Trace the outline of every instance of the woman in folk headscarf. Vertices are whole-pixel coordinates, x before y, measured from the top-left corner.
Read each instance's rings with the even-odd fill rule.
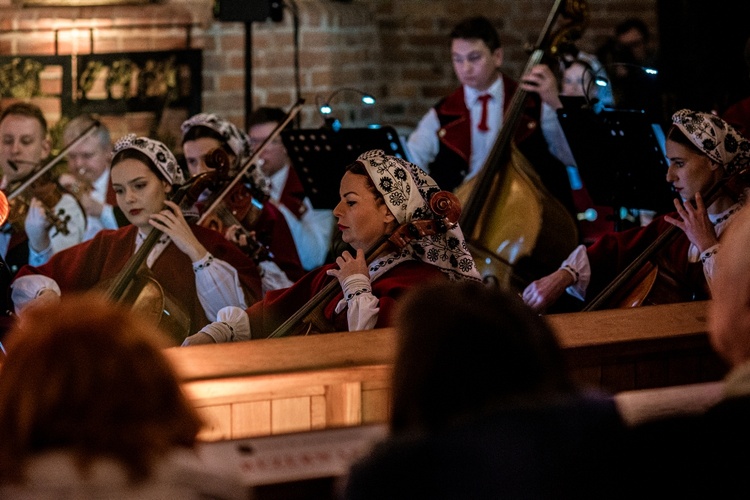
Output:
[[[223,228],[225,237],[245,250],[253,249],[236,236],[241,229],[254,233],[256,241],[268,249],[272,256],[256,259],[262,269],[264,290],[285,288],[301,277],[304,273],[292,234],[284,216],[274,204],[266,201],[270,191],[270,181],[260,168],[254,167],[248,171],[249,178],[235,184],[222,203],[225,212],[230,212],[239,224],[232,224]],[[231,162],[228,177],[232,180],[250,159],[251,148],[249,136],[229,121],[211,113],[201,113],[191,117],[181,124],[183,151],[190,175],[195,176],[212,169],[206,162],[206,156],[214,149],[221,148],[228,154]],[[207,191],[197,206],[202,210],[211,202],[213,193]],[[228,222],[219,218],[223,227]],[[220,213],[222,209],[216,209],[214,215]]]
[[[215,320],[219,310],[227,306],[247,307],[260,298],[261,288],[258,269],[249,257],[215,231],[188,223],[178,205],[168,198],[185,180],[173,154],[160,142],[131,134],[123,138],[115,145],[110,174],[118,204],[131,224],[116,230],[101,231],[93,239],[58,253],[45,265],[37,267],[23,266],[12,284],[12,298],[17,314],[30,305],[57,299],[63,292],[88,290],[117,276],[154,228],[164,233],[147,256],[145,263],[166,294],[173,297],[189,318],[191,329],[174,341],[179,344],[187,334]]]
[[[591,300],[657,238],[673,225],[681,230],[678,239],[651,258],[660,272],[651,292],[662,297],[662,301],[677,302],[709,298],[715,258],[720,236],[744,202],[746,185],[733,174],[747,167],[750,162],[750,143],[722,119],[714,115],[685,109],[674,113],[666,141],[666,155],[669,162],[666,179],[680,197],[674,200],[676,212],[659,217],[647,226],[604,235],[587,249],[582,246],[576,248],[557,271],[530,284],[523,292],[523,300],[537,311],[543,311],[566,292],[581,300]],[[709,204],[704,198],[705,193],[716,184],[727,180]]]
[[[459,226],[455,225],[443,232],[413,239],[400,249],[390,245],[367,265],[365,252],[375,247],[377,242],[404,224],[425,219],[442,219],[430,209],[429,201],[440,189],[431,178],[416,166],[402,159],[387,155],[380,149],[361,154],[356,162],[348,166],[340,184],[340,201],[334,211],[343,240],[356,250],[356,256],[345,251],[335,262],[312,271],[288,289],[268,292],[264,300],[244,311],[227,307],[220,315],[221,322],[215,322],[186,340],[185,345],[265,338],[325,287],[330,275],[338,279],[341,289],[335,298],[323,306],[323,315],[332,325],[334,331],[356,331],[389,326],[395,301],[407,289],[435,279],[459,279],[480,280],[479,274]]]

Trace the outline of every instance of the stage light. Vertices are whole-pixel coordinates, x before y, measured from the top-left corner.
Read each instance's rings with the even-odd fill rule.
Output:
[[[341,128],[341,124],[340,121],[332,116],[333,109],[330,103],[340,93],[345,91],[357,93],[360,97],[362,103],[369,106],[375,104],[376,100],[372,95],[358,89],[351,87],[343,87],[335,90],[325,98],[325,100],[318,107],[319,112],[323,118],[324,126],[337,130]],[[318,101],[318,97],[316,95],[316,101]]]

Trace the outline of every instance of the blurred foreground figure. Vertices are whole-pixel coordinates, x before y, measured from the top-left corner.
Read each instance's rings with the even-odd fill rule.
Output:
[[[245,498],[233,479],[214,475],[193,450],[202,422],[181,391],[178,380],[161,349],[169,343],[165,335],[127,309],[98,296],[69,294],[58,301],[28,308],[21,319],[7,335],[7,356],[0,369],[0,498],[63,498],[152,499]]]
[[[395,318],[398,341],[391,406],[391,436],[352,469],[346,493],[346,499],[449,498],[494,499],[618,498],[620,463],[626,459],[620,452],[625,428],[610,397],[582,390],[571,379],[555,335],[540,316],[534,314],[517,296],[473,282],[443,282],[413,288],[400,302]]]

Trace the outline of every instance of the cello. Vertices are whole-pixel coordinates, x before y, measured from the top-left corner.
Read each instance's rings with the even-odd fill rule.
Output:
[[[167,295],[146,264],[147,257],[163,234],[161,230],[153,228],[138,249],[130,258],[115,278],[106,283],[106,295],[112,301],[130,304],[139,314],[148,318],[172,336],[179,344],[193,332],[189,314],[171,297]],[[190,179],[179,187],[170,200],[179,205],[186,199],[188,205],[193,204],[201,192],[219,175],[216,171],[201,174]]]
[[[654,241],[637,256],[598,294],[581,310],[585,312],[613,308],[637,307],[643,305],[651,293],[658,276],[669,277],[663,275],[662,271],[652,260],[657,253],[674,242],[681,233],[681,229],[676,226],[670,226],[667,230],[662,232]],[[724,177],[711,186],[703,196],[707,207],[713,203],[730,182],[740,179],[746,183],[749,169],[745,167],[730,176]],[[695,205],[695,201],[691,199],[688,203]]]
[[[364,253],[368,266],[379,255],[389,248],[402,248],[415,239],[446,231],[454,227],[461,213],[461,207],[457,197],[453,193],[446,191],[440,191],[433,194],[429,201],[430,209],[440,218],[416,220],[403,224],[390,234],[384,236]],[[342,290],[337,278],[333,277],[324,287],[270,334],[267,338],[275,338],[312,333],[328,333],[334,330],[333,326],[326,319],[323,314],[323,308]]]
[[[513,95],[497,139],[479,173],[454,190],[464,208],[460,222],[480,273],[485,283],[494,284],[506,289],[522,290],[527,283],[554,270],[575,247],[579,241],[577,224],[570,213],[543,185],[538,175],[513,142],[526,102],[527,92],[518,87]],[[580,32],[587,13],[587,4],[581,0],[556,0],[523,73],[527,73],[547,55],[555,53],[557,43]],[[551,32],[564,8],[565,16],[575,21],[560,28],[556,34]]]

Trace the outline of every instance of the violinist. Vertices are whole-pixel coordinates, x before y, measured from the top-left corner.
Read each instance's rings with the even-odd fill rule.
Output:
[[[67,154],[68,172],[60,176],[59,182],[77,196],[86,213],[87,219],[87,227],[84,240],[91,239],[100,229],[115,229],[128,222],[117,206],[115,193],[109,179],[109,170],[112,154],[112,145],[110,133],[107,127],[99,121],[96,130],[70,149]],[[69,145],[96,121],[91,115],[82,114],[69,121],[63,130],[63,141]]]
[[[443,189],[452,190],[477,175],[485,164],[498,136],[506,108],[519,85],[511,77],[501,72],[500,67],[503,62],[503,51],[497,31],[486,17],[478,16],[463,20],[454,27],[450,34],[453,67],[461,86],[426,113],[408,139],[407,146],[410,159],[433,177]],[[515,134],[515,143],[537,172],[546,189],[575,216],[570,185],[564,165],[551,154],[541,129],[544,125],[541,121],[541,103],[537,95],[531,94],[526,100],[519,127]]]
[[[261,289],[258,270],[252,260],[215,231],[188,223],[179,206],[167,197],[186,180],[174,156],[163,143],[131,134],[116,142],[110,173],[118,204],[131,224],[115,230],[102,230],[90,240],[58,253],[46,264],[38,267],[26,266],[20,270],[12,284],[12,299],[17,313],[22,315],[24,307],[37,301],[55,300],[63,293],[71,291],[88,291],[118,276],[151,231],[157,229],[163,233],[144,261],[156,281],[189,315],[191,325],[204,325],[216,319],[217,311],[226,306],[247,307],[260,297]]]
[[[46,174],[12,201],[10,217],[0,232],[0,253],[5,259],[13,275],[25,264],[40,265],[48,261],[53,254],[83,241],[86,225],[85,215],[74,196],[66,192],[51,175]],[[40,108],[30,103],[17,102],[4,109],[0,115],[0,166],[3,176],[0,182],[0,188],[8,195],[36,172],[50,152],[51,146],[48,137],[47,123]]]
[[[333,211],[344,241],[356,250],[355,256],[346,250],[331,264],[324,265],[310,272],[288,289],[268,292],[264,299],[244,311],[231,307],[221,311],[220,318],[223,322],[215,322],[185,340],[185,345],[265,338],[290,316],[325,287],[331,275],[341,285],[338,294],[324,306],[323,314],[336,331],[357,331],[390,326],[394,305],[403,292],[422,283],[437,279],[480,280],[479,274],[459,225],[454,226],[445,232],[413,239],[400,249],[388,247],[368,265],[364,252],[375,247],[377,242],[403,224],[436,217],[428,205],[431,197],[440,190],[436,183],[415,165],[396,157],[387,155],[381,150],[373,150],[360,155],[355,163],[348,166],[340,184],[340,201]]]
[[[269,182],[265,174],[258,168],[252,168],[246,182],[237,182],[225,197],[220,208],[207,221],[215,221],[216,228],[230,240],[246,248],[248,238],[254,243],[265,246],[273,257],[258,259],[263,279],[264,290],[286,288],[304,274],[292,235],[284,217],[275,205],[267,202]],[[230,181],[244,167],[250,157],[251,148],[248,136],[232,123],[213,114],[199,113],[182,123],[183,151],[190,175],[195,176],[215,168],[206,163],[206,155],[216,148],[221,148],[229,155],[230,165],[228,176]],[[198,210],[202,213],[215,193],[208,190],[199,198]]]
[[[279,209],[286,220],[297,248],[301,264],[306,271],[316,268],[325,262],[331,246],[335,225],[334,217],[331,210],[313,207],[311,200],[306,196],[301,180],[292,166],[288,153],[280,137],[276,137],[261,151],[259,165],[271,182],[270,199]],[[282,109],[271,107],[258,107],[248,118],[248,133],[253,149],[263,143],[277,126],[285,120],[285,114]]]
[[[553,304],[566,292],[582,301],[589,300],[602,290],[632,261],[663,233],[673,225],[681,230],[677,240],[654,256],[658,276],[651,290],[661,290],[662,303],[709,299],[711,282],[714,272],[714,259],[721,235],[744,203],[747,189],[746,182],[731,175],[747,167],[750,162],[750,142],[723,120],[712,114],[683,109],[675,113],[666,138],[666,155],[669,162],[666,178],[680,198],[674,200],[676,212],[658,217],[645,227],[637,227],[625,231],[607,233],[588,248],[582,245],[576,248],[557,271],[531,283],[523,292],[523,300],[536,311],[543,311]],[[706,202],[703,194],[718,182],[731,179],[733,183],[727,182],[710,202]]]

